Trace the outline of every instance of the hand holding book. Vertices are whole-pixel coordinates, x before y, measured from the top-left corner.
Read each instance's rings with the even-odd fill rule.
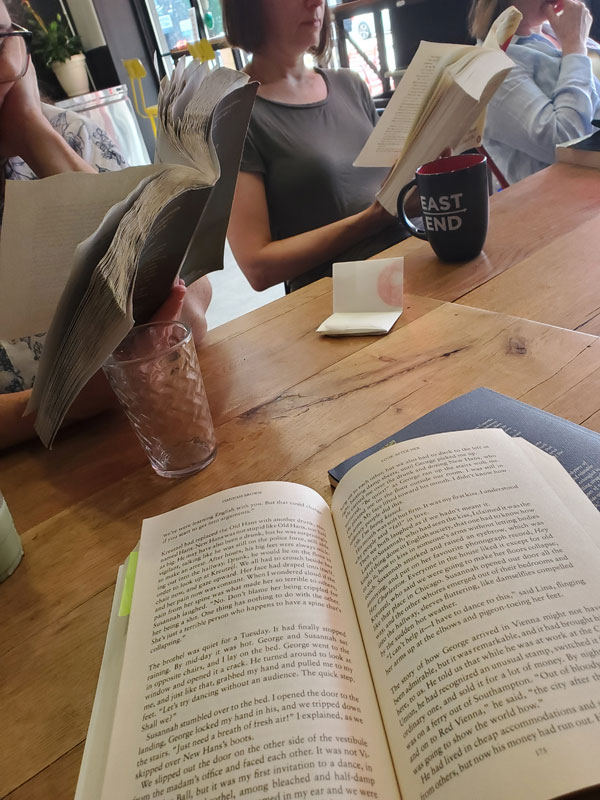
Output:
[[[450,147],[458,153],[480,144],[485,118],[485,106],[514,64],[499,47],[516,29],[522,15],[511,6],[499,16],[482,47],[477,46],[422,42],[375,129],[355,162],[355,166],[389,166],[393,169],[376,197],[391,215],[396,213],[396,199],[401,188],[411,180],[417,167],[436,158],[444,148]]]
[[[245,74],[224,68],[212,70],[205,64],[192,63],[187,69],[181,60],[170,79],[161,88],[157,156],[163,163],[104,175],[63,174],[44,181],[28,182],[22,187],[10,187],[0,253],[1,271],[8,313],[3,320],[0,336],[13,338],[46,329],[52,317],[28,411],[37,411],[36,429],[45,444],[50,445],[68,409],[83,386],[134,325],[148,320],[166,298],[177,275],[189,283],[222,266],[223,250],[237,172],[256,89]],[[71,223],[65,235],[65,205],[56,202],[56,197],[69,198],[69,186],[77,189],[77,214],[87,232],[99,223],[94,233],[77,246],[83,226]],[[44,219],[44,232],[52,230],[52,213],[60,240],[53,249],[35,240],[37,219]],[[26,272],[18,288],[11,277],[15,262]],[[41,251],[46,253],[45,272],[37,269]],[[17,211],[27,203],[34,212],[23,216]],[[61,295],[61,264],[63,279],[69,276]],[[35,301],[40,292],[44,296],[41,305]]]

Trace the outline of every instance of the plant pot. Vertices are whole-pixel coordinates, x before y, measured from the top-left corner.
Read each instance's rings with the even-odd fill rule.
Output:
[[[60,62],[56,61],[51,64],[52,69],[67,96],[71,97],[84,94],[90,92],[89,80],[87,72],[85,56],[80,53],[73,56],[65,62]]]

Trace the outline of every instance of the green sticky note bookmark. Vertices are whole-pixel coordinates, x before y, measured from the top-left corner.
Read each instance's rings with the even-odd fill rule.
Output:
[[[120,617],[129,615],[131,608],[138,558],[138,551],[134,550],[129,554],[127,565],[125,578],[118,615]]]

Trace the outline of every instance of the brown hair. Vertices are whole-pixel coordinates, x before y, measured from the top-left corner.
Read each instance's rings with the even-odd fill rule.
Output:
[[[267,32],[263,8],[261,0],[222,0],[223,19],[226,38],[231,46],[240,48],[249,53],[256,53],[265,43]],[[328,61],[331,49],[331,21],[329,9],[325,4],[325,11],[318,45],[310,48],[308,52],[315,56],[319,63],[324,63]]]
[[[468,17],[469,31],[474,38],[481,40],[485,38],[493,22],[510,4],[510,0],[472,0],[472,2]]]

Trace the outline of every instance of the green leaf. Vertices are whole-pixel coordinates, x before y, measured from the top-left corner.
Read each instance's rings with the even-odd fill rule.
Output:
[[[59,13],[47,26],[47,31],[43,30],[33,15],[28,14],[28,25],[33,34],[31,49],[33,53],[49,67],[53,62],[65,62],[72,56],[82,52],[82,47],[80,37],[73,34],[69,26]]]

